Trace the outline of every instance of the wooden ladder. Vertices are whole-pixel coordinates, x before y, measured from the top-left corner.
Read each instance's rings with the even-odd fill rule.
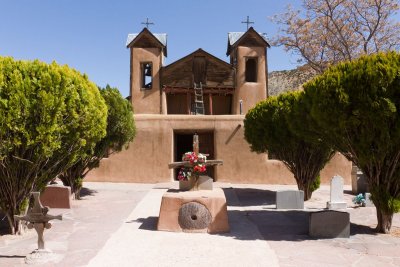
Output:
[[[205,113],[204,107],[203,94],[202,83],[200,82],[198,86],[195,82],[194,84],[195,102],[195,114],[198,115],[204,115]]]

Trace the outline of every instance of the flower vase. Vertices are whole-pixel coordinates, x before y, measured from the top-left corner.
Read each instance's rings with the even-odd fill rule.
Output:
[[[179,183],[179,190],[182,191],[195,191],[199,190],[198,187],[199,176],[198,175],[194,175],[190,177],[189,180],[180,180]]]

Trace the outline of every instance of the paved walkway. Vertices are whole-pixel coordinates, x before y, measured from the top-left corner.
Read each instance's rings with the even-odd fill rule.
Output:
[[[241,185],[219,184],[224,190],[228,203],[228,213],[231,229],[230,233],[217,235],[178,233],[155,231],[161,196],[169,187],[177,185],[172,183],[152,185],[132,184],[85,183],[86,195],[82,201],[74,201],[72,210],[51,210],[50,214],[64,213],[64,220],[60,222],[55,221],[53,227],[45,233],[46,245],[59,256],[56,262],[40,266],[202,266],[384,266],[400,266],[400,238],[393,235],[376,234],[373,230],[376,224],[375,208],[348,208],[351,215],[351,237],[347,239],[312,239],[308,237],[308,212],[324,208],[329,197],[329,187],[323,186],[315,192],[312,199],[306,202],[304,211],[276,211],[274,203],[275,191],[285,189],[296,189],[292,186],[254,185]],[[24,266],[22,258],[36,247],[36,237],[33,230],[24,235],[15,237],[0,235],[0,266]],[[393,231],[400,233],[400,214],[395,214],[393,222]],[[350,194],[344,194],[349,206],[352,206]]]

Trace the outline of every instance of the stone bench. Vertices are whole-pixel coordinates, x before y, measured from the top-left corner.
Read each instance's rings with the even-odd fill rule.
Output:
[[[50,185],[46,186],[44,191],[40,194],[40,200],[43,206],[46,206],[51,208],[55,208],[70,209],[72,200],[71,189],[69,186],[65,186],[56,184],[54,185]]]
[[[349,238],[350,234],[350,214],[346,212],[337,211],[333,210],[322,210],[324,211],[314,212],[310,213],[309,218],[309,236],[317,238]]]

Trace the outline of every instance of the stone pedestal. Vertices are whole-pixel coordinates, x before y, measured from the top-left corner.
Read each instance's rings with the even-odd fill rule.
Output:
[[[71,190],[69,186],[57,185],[50,185],[46,186],[44,191],[40,195],[40,200],[43,206],[46,206],[52,208],[57,208],[70,209],[71,207],[71,198],[72,200]]]
[[[190,191],[184,192],[170,189],[163,195],[160,210],[157,228],[157,230],[180,232],[193,232],[214,233],[229,232],[229,227],[227,211],[226,199],[222,189],[218,188],[213,190],[208,190]]]

